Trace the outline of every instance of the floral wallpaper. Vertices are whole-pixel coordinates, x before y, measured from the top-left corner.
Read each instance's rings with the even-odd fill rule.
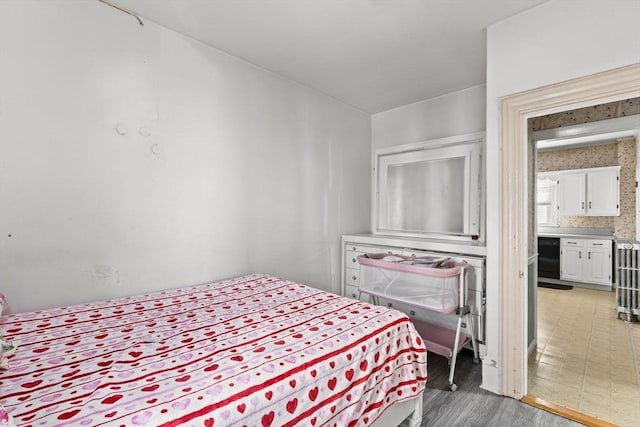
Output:
[[[529,120],[529,130],[534,131],[557,128],[567,126],[587,123],[614,118],[640,114],[640,97],[586,107],[574,110],[537,117]]]
[[[613,166],[617,166],[617,151],[616,144],[610,144],[606,145],[601,145],[560,150],[538,152],[538,172],[565,170],[598,167]]]
[[[627,140],[621,142],[605,145],[539,152],[534,156],[529,156],[530,161],[529,168],[531,172],[537,160],[537,172],[611,166],[621,166],[620,178],[621,212],[620,217],[559,217],[559,227],[612,228],[618,238],[635,238],[635,170],[638,141]],[[640,97],[553,114],[533,118],[528,121],[529,132],[591,122],[632,115],[640,114]],[[529,188],[530,218],[529,228],[532,232],[535,225],[531,219],[534,217],[535,199],[533,189]],[[533,141],[529,140],[529,153],[533,152]],[[531,254],[535,243],[530,240],[529,245]]]
[[[620,176],[620,209],[621,215],[618,217],[614,217],[614,235],[619,238],[635,238],[636,222],[636,181],[635,177],[636,159],[638,141],[631,140],[617,143],[617,153],[618,163],[621,167]]]
[[[557,224],[561,227],[607,228],[614,229],[616,237],[634,238],[635,234],[635,173],[636,143],[632,140],[628,140],[617,143],[596,146],[562,150],[538,152],[538,172],[554,171],[609,166],[621,166],[620,177],[620,210],[621,214],[619,217],[559,216]]]

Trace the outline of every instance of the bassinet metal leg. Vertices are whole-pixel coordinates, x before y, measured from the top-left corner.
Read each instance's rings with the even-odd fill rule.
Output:
[[[471,333],[471,337],[472,347],[474,355],[473,361],[475,364],[479,363],[479,358],[478,353],[479,355],[477,340],[475,336],[475,330],[473,322],[470,314],[467,314],[467,324],[469,325],[469,329]]]
[[[460,334],[461,333],[462,317],[463,316],[459,316],[458,318],[455,337],[453,349],[450,364],[449,383],[449,387],[452,391],[456,391],[457,385],[453,382],[454,378],[455,368],[458,351]]]

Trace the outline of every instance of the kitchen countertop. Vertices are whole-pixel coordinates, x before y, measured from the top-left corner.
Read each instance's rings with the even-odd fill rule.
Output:
[[[556,237],[560,238],[564,237],[571,238],[576,238],[597,239],[614,240],[614,236],[611,235],[585,234],[581,234],[573,233],[575,234],[567,233],[538,233],[538,237]]]
[[[538,236],[543,237],[561,237],[576,238],[599,239],[608,239],[615,240],[613,229],[607,228],[573,228],[551,227],[538,227]]]

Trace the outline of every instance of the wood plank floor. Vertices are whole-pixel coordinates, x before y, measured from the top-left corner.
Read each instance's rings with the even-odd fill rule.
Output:
[[[456,393],[448,390],[448,364],[446,358],[430,353],[428,357],[428,375],[427,388],[424,394],[424,411],[421,427],[434,426],[538,426],[550,427],[580,426],[580,424],[526,404],[511,398],[499,396],[479,388],[481,381],[481,365],[472,364],[473,354],[467,350],[463,350],[459,355],[456,370],[455,381],[458,386]]]

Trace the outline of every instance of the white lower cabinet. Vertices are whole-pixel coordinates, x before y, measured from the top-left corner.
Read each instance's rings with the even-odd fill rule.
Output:
[[[561,280],[583,281],[584,273],[582,254],[584,250],[583,247],[583,239],[561,239]]]
[[[611,285],[612,281],[612,241],[603,239],[561,238],[561,253],[560,257],[561,265],[560,279],[565,280],[604,285]]]
[[[608,242],[608,248],[598,247],[587,247],[587,260],[585,260],[585,280],[591,283],[606,284],[610,284],[612,276],[611,242]]]

